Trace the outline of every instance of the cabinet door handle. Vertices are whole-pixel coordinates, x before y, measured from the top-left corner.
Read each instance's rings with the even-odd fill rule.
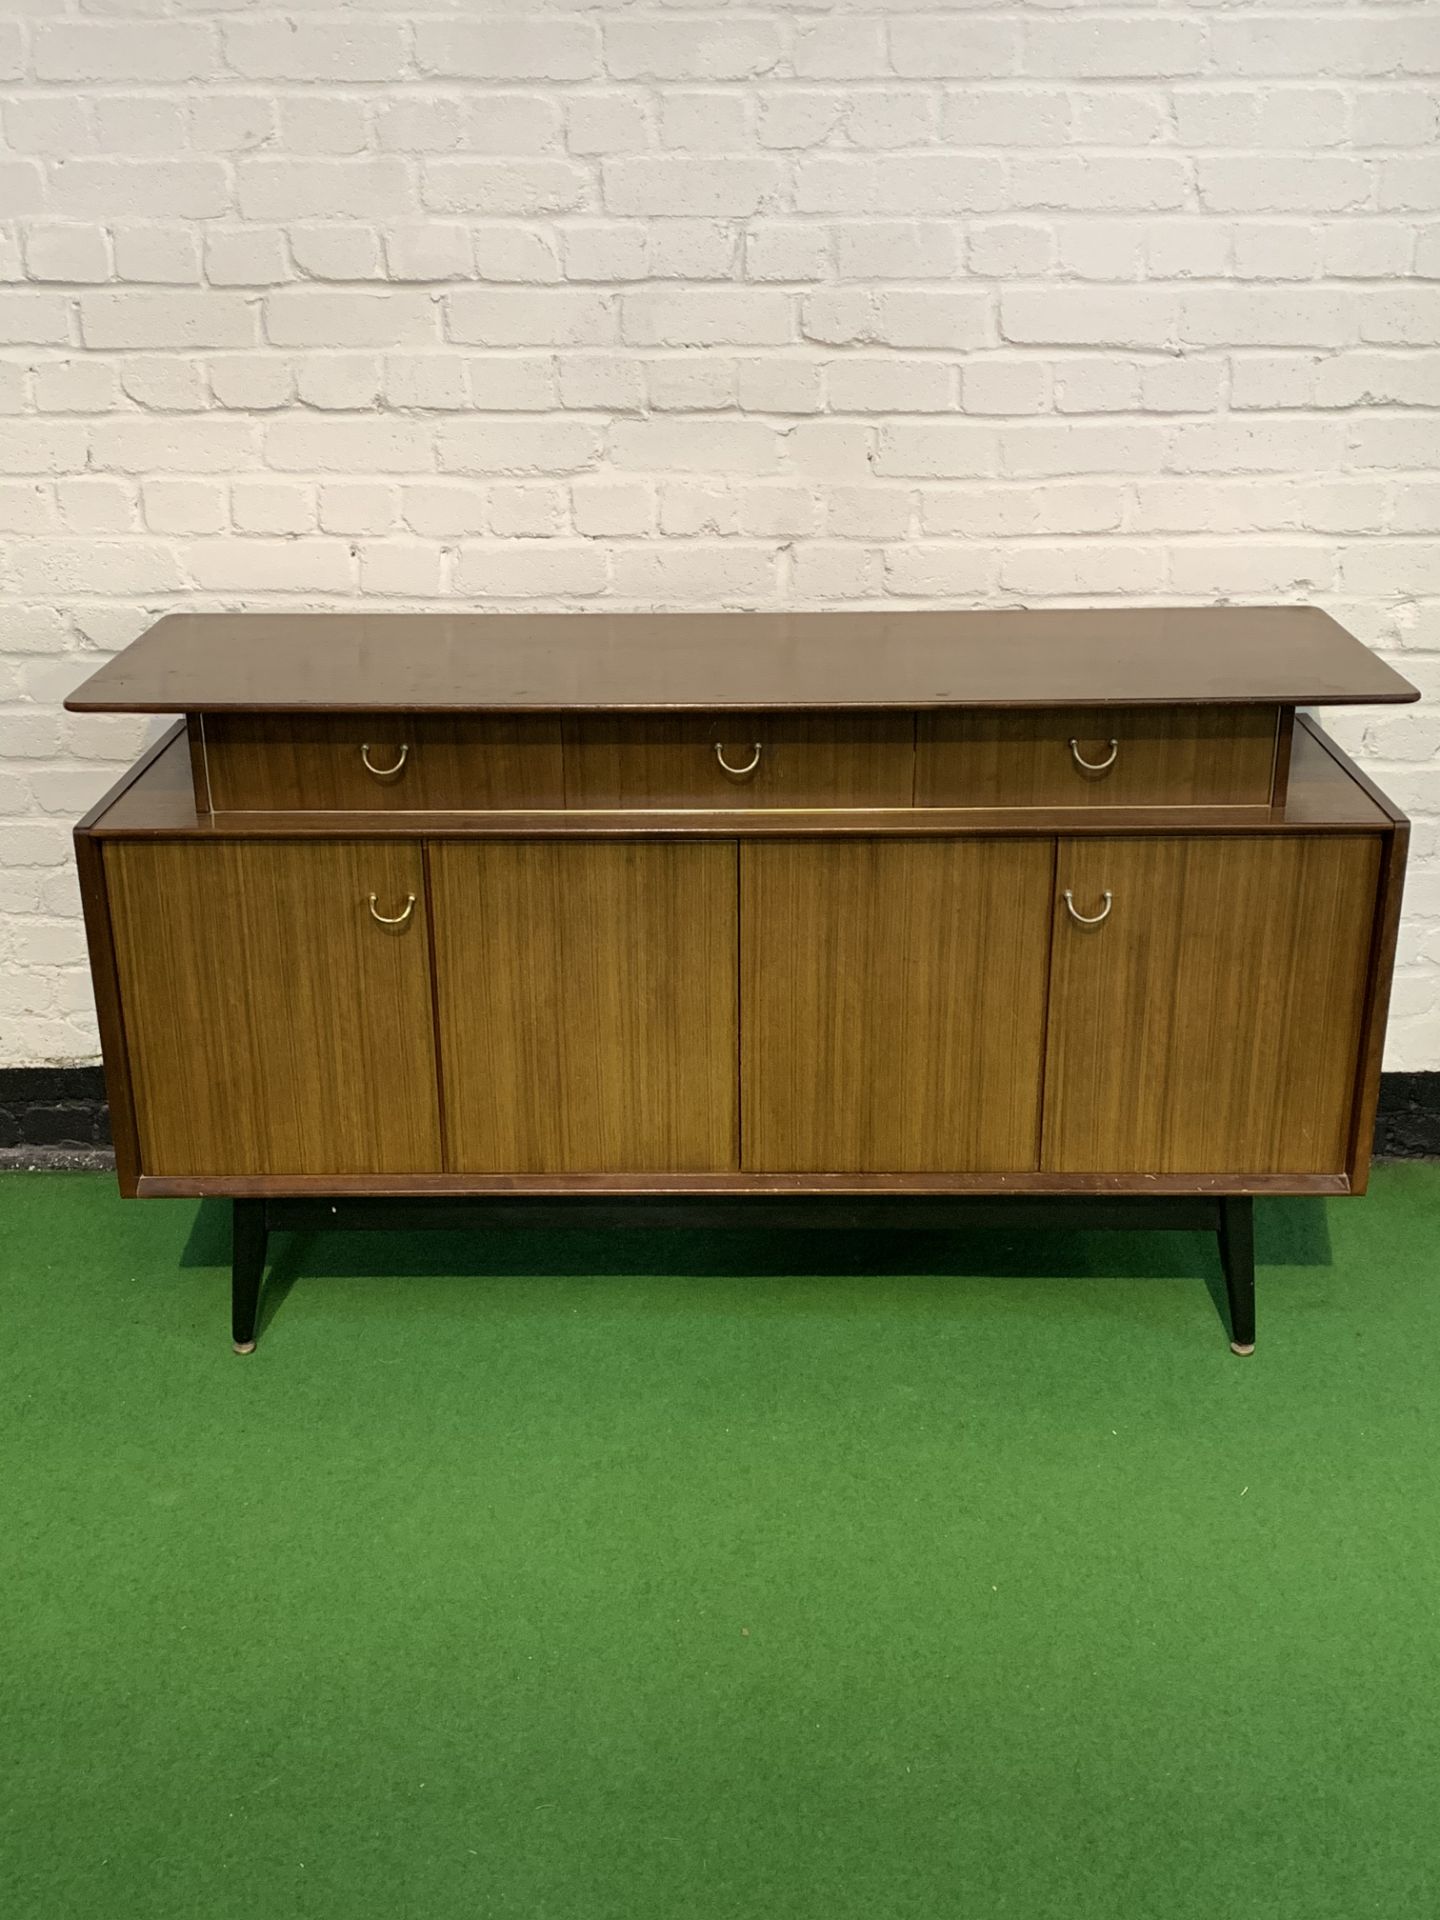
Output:
[[[413,894],[407,895],[405,907],[396,917],[385,916],[378,911],[377,896],[373,892],[368,895],[369,910],[372,918],[379,925],[392,928],[404,927],[411,920],[417,899]]]
[[[1083,757],[1078,740],[1072,737],[1068,742],[1076,767],[1086,772],[1097,773],[1106,771],[1115,763],[1118,753],[1118,740],[1112,737],[1108,743],[1110,751],[1104,760],[1092,763]]]
[[[378,779],[384,780],[393,778],[399,774],[405,765],[408,755],[408,743],[402,744],[399,749],[398,756],[393,765],[386,768],[379,768],[370,759],[370,749],[368,743],[363,743],[360,748],[362,761],[367,771]]]
[[[1071,890],[1067,889],[1063,892],[1063,899],[1070,916],[1075,923],[1082,926],[1098,926],[1108,918],[1112,909],[1113,897],[1109,890],[1103,891],[1101,912],[1094,916],[1085,916],[1077,910]]]
[[[761,743],[753,743],[753,752],[750,760],[745,766],[733,766],[726,761],[723,743],[716,742],[714,748],[715,754],[721,768],[728,775],[735,778],[747,778],[754,774],[759,765],[763,749]]]

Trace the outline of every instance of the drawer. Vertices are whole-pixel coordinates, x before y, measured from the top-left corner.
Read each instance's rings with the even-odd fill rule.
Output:
[[[216,811],[294,810],[395,811],[421,809],[560,808],[563,804],[563,774],[559,720],[553,717],[417,716],[383,714],[211,715],[190,722],[201,729],[195,760],[198,783],[208,782],[208,805]]]
[[[917,729],[916,804],[954,807],[1269,806],[1271,799],[1279,717],[1276,706],[1239,707],[1083,707],[999,711],[964,709],[921,715]]]
[[[914,719],[911,714],[805,714],[752,712],[720,715],[635,715],[579,718],[565,722],[566,802],[574,809],[645,809],[860,808],[908,807],[913,803]]]

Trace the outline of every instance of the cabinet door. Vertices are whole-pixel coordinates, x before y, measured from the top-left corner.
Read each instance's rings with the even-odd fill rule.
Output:
[[[1225,1173],[1333,1173],[1344,1171],[1374,917],[1380,848],[1375,836],[1281,836],[1060,840],[1057,873],[1046,1086],[1043,1167],[1056,1172]],[[1105,917],[1097,926],[1078,925],[1062,897],[1067,888],[1079,914]]]
[[[429,848],[436,932],[438,1022],[449,1167],[455,1171],[551,1173],[583,1172],[725,1171],[736,1165],[736,851],[733,843],[447,841]]]
[[[1036,1167],[1053,848],[1050,840],[877,840],[749,842],[741,848],[743,1165],[766,1171],[1013,1171]]]
[[[154,1175],[283,1175],[437,1171],[440,1148],[422,856],[419,844],[390,840],[351,842],[110,842],[104,850],[126,1040],[134,1083],[143,1172]],[[371,893],[379,913],[404,923],[385,927],[372,916]]]

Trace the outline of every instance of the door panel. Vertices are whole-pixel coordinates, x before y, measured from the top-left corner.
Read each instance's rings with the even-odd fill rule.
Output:
[[[1036,1167],[1053,841],[877,840],[747,843],[741,847],[743,1164],[755,1171],[1006,1171]]]
[[[438,1016],[449,1168],[458,1172],[726,1171],[736,1165],[736,851],[734,843],[574,842],[446,842],[429,847],[436,930]]]
[[[1376,897],[1380,846],[1377,836],[1299,836],[1060,840],[1057,869],[1046,1087],[1043,1167],[1054,1172],[1329,1173],[1344,1171]],[[1062,899],[1068,887],[1080,914],[1098,915],[1109,890],[1110,912],[1099,926],[1076,925]]]
[[[439,1171],[440,1147],[422,855],[417,842],[392,841],[111,842],[104,848],[126,1040],[134,1081],[143,1170],[146,1174],[305,1174]],[[383,927],[371,916],[370,893],[380,914],[395,917],[415,898],[402,926]]]

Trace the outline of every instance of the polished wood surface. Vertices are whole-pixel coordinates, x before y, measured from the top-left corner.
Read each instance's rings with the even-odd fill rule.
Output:
[[[148,1175],[340,1175],[421,1172],[441,1165],[424,887],[419,846],[396,838],[356,842],[108,842],[104,857],[143,1167]],[[410,893],[418,903],[403,929],[376,925],[366,900],[373,890],[383,914],[398,915]]]
[[[347,837],[398,830],[424,838],[626,837],[640,832],[647,837],[701,838],[901,835],[907,837],[970,834],[1035,836],[1135,830],[1253,832],[1257,825],[1321,832],[1390,827],[1395,816],[1329,750],[1316,728],[1303,721],[1297,727],[1286,799],[1280,808],[1188,808],[1158,814],[1154,809],[1126,808],[1094,813],[1073,808],[1035,809],[732,809],[517,811],[417,811],[400,816],[346,811],[209,816],[196,811],[184,743],[162,753],[136,778],[126,777],[94,810],[91,829],[100,836],[161,834],[177,838]]]
[[[871,714],[848,715],[747,712],[726,717],[645,715],[566,720],[564,743],[566,802],[572,809],[625,809],[656,808],[745,810],[780,808],[910,807],[913,798],[915,755],[913,715]],[[728,766],[752,772],[727,773],[716,752],[718,746]]]
[[[228,1197],[403,1197],[661,1195],[825,1195],[842,1203],[845,1197],[883,1194],[1085,1196],[1250,1194],[1255,1195],[1343,1195],[1350,1191],[1346,1175],[1159,1175],[1057,1174],[1029,1171],[964,1174],[768,1174],[755,1172],[705,1173],[498,1175],[462,1174],[195,1178],[141,1176],[137,1190],[142,1197],[179,1198],[213,1195]],[[836,1225],[844,1229],[844,1205],[837,1209]]]
[[[553,717],[450,717],[383,714],[213,715],[196,718],[209,803],[215,810],[296,810],[325,809],[389,811],[467,808],[559,808],[565,803],[560,721]]]
[[[117,1179],[122,1195],[133,1196],[140,1171],[139,1135],[125,1037],[113,929],[101,842],[86,832],[77,829],[74,840],[77,871],[97,1019],[102,1048],[106,1094]]]
[[[741,847],[741,1061],[743,1166],[758,1171],[990,1171],[1036,1167],[1053,847],[1048,843],[951,840],[937,841],[781,842]]]
[[[1061,841],[1056,875],[1042,1165],[1048,1172],[1341,1173],[1348,1166],[1358,1044],[1366,997],[1382,843],[1380,835],[1307,837],[1275,834],[1219,840],[1195,836]],[[1112,909],[1100,926],[1075,925],[1062,897],[1068,888],[1081,914],[1100,915],[1108,891]]]
[[[1081,705],[1385,703],[1417,699],[1417,691],[1321,610],[1304,607],[693,614],[169,614],[73,692],[65,704],[74,711],[566,711],[991,707]]]
[[[624,1172],[638,1169],[712,1171],[736,1166],[736,851],[733,844],[582,843],[455,843],[431,846],[430,869],[436,941],[437,1014],[449,1169],[459,1172]]]
[[[916,804],[953,807],[1094,808],[1165,806],[1258,806],[1270,804],[1277,740],[1278,708],[1214,707],[1084,708],[1080,707],[999,712],[968,710],[920,715],[916,749]],[[1082,760],[1103,770],[1087,771]]]

